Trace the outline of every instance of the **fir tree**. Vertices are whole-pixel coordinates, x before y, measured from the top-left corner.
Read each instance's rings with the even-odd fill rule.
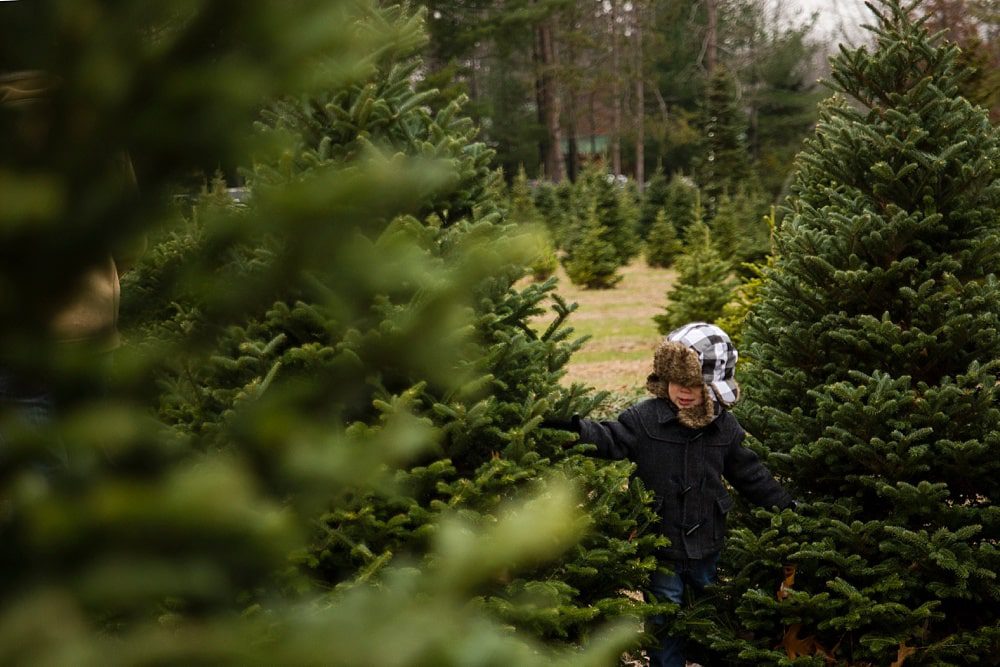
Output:
[[[154,243],[142,284],[156,307],[126,311],[128,317],[166,313],[164,291],[182,297],[171,317],[133,329],[132,344],[119,350],[109,394],[65,393],[51,424],[33,424],[5,399],[0,406],[3,487],[0,663],[57,665],[158,664],[459,664],[496,660],[509,664],[579,664],[580,651],[556,652],[518,637],[467,603],[501,573],[528,571],[574,543],[583,521],[564,485],[552,483],[549,502],[507,506],[486,533],[459,519],[438,523],[426,568],[398,569],[376,588],[359,581],[351,590],[319,591],[288,559],[302,557],[319,508],[340,506],[360,489],[399,490],[387,469],[431,452],[444,431],[415,415],[420,385],[384,398],[369,426],[330,418],[353,400],[351,382],[284,383],[270,355],[302,330],[325,329],[316,312],[334,313],[338,322],[360,322],[378,305],[362,297],[371,281],[411,281],[425,289],[427,308],[412,308],[395,324],[433,336],[439,321],[468,325],[468,302],[455,294],[452,269],[422,254],[413,237],[383,238],[378,247],[358,241],[358,232],[422,207],[458,176],[438,161],[405,164],[346,159],[339,170],[320,172],[268,192],[255,190],[253,206],[234,208],[213,188],[198,217],[168,231],[158,227],[174,214],[162,206],[190,175],[219,162],[238,164],[250,154],[294,153],[293,145],[251,141],[250,122],[263,99],[343,87],[367,71],[371,54],[414,46],[413,22],[365,4],[298,1],[287,5],[253,1],[188,4],[79,2],[45,6],[16,2],[0,9],[0,62],[40,68],[53,86],[46,113],[27,117],[7,105],[10,79],[4,79],[0,149],[0,189],[3,193],[4,368],[45,368],[45,377],[93,383],[108,359],[76,356],[41,333],[21,305],[69,288],[88,252],[104,254],[148,232]],[[242,314],[272,303],[275,290],[306,291],[298,275],[322,276],[334,264],[340,282],[327,282],[316,308],[292,302],[296,327],[267,342],[245,336],[237,358],[214,359],[216,336]],[[214,389],[153,371],[205,365],[243,381],[250,366],[258,373],[213,421],[190,416],[157,422],[148,405],[185,405],[178,392],[197,391],[192,407]],[[126,145],[140,168],[143,199],[122,188],[117,166]],[[379,350],[395,359],[397,373],[419,371],[423,361],[392,345]],[[491,277],[511,260],[483,253],[469,280]],[[604,665],[619,652],[613,642],[582,659]],[[342,235],[323,235],[316,222],[332,215]],[[463,360],[456,345],[438,361],[452,365]],[[350,380],[353,358],[343,354],[341,379]],[[45,277],[24,269],[45,258]]]
[[[730,266],[720,255],[713,243],[707,226],[700,219],[688,229],[685,239],[684,252],[676,261],[679,278],[667,294],[666,312],[653,318],[660,332],[665,334],[688,322],[700,321],[712,323],[720,316],[724,305],[730,300],[733,287]]]
[[[653,175],[649,180],[644,190],[640,210],[638,226],[638,233],[641,239],[647,240],[659,213],[666,204],[669,190],[668,185],[670,181],[665,174],[661,165],[659,165]]]
[[[530,252],[529,269],[532,276],[536,281],[545,281],[555,273],[559,265],[559,261],[555,246],[546,229],[539,227],[532,236],[533,248]]]
[[[700,113],[699,129],[701,134],[699,152],[695,165],[695,175],[704,197],[703,205],[709,218],[714,216],[724,192],[735,193],[740,187],[745,187],[751,175],[749,154],[746,142],[747,119],[738,105],[736,83],[732,75],[720,66],[713,74],[707,83]]]
[[[675,174],[670,180],[665,198],[664,207],[668,221],[672,223],[679,237],[683,238],[689,228],[696,220],[698,215],[697,211],[701,208],[701,197],[697,188],[690,179],[679,174]]]
[[[537,225],[540,221],[539,211],[536,209],[525,171],[522,164],[515,177],[510,192],[510,205],[507,220],[513,224],[530,226]]]
[[[766,203],[760,195],[742,189],[733,194],[723,194],[720,199],[717,211],[710,224],[713,239],[722,257],[738,270],[744,263],[760,262],[768,254],[770,247],[768,227],[763,219]]]
[[[580,240],[575,246],[572,253],[564,263],[567,274],[573,283],[591,289],[607,289],[617,284],[621,279],[617,272],[620,266],[619,257],[610,239],[612,232],[598,217],[596,202],[592,202],[579,232]]]
[[[823,107],[817,133],[800,156],[789,212],[777,233],[778,257],[766,279],[744,335],[752,365],[742,373],[747,398],[739,417],[771,455],[771,466],[789,481],[804,505],[799,514],[760,511],[733,534],[722,597],[732,603],[713,633],[716,647],[747,664],[785,664],[797,655],[816,665],[822,649],[836,664],[993,665],[1000,654],[1000,588],[997,583],[999,526],[993,502],[998,496],[1000,414],[996,359],[1000,358],[998,208],[1000,198],[1000,138],[984,110],[973,106],[958,93],[966,72],[956,65],[957,48],[936,41],[898,0],[884,0],[877,5],[876,47],[844,49],[834,62],[833,77],[840,95]],[[785,592],[776,599],[781,563],[797,566],[787,572]],[[736,620],[754,635],[725,632]]]
[[[652,267],[661,267],[668,268],[672,266],[675,260],[683,251],[683,247],[678,237],[674,226],[668,219],[665,211],[661,209],[657,214],[655,221],[650,231],[646,247],[646,260],[648,265]]]
[[[558,257],[548,229],[542,224],[540,215],[535,206],[523,166],[521,166],[515,178],[510,193],[509,208],[506,214],[506,220],[532,235],[529,264],[530,273],[536,281],[544,281],[554,273],[558,266]]]
[[[588,412],[601,398],[558,384],[570,354],[580,346],[565,325],[571,308],[552,295],[555,281],[515,289],[529,259],[530,239],[500,218],[489,163],[493,155],[475,138],[476,130],[461,113],[461,98],[445,103],[411,88],[420,42],[416,24],[393,9],[383,15],[408,36],[410,47],[381,50],[364,80],[305,97],[285,99],[266,113],[262,130],[294,133],[299,143],[276,161],[257,164],[251,176],[255,196],[249,212],[265,215],[277,202],[294,202],[309,232],[310,271],[290,273],[262,307],[244,309],[232,325],[216,330],[210,354],[173,367],[162,380],[173,388],[161,403],[161,414],[178,431],[223,447],[237,433],[263,447],[270,436],[265,425],[247,419],[260,403],[287,402],[311,417],[307,424],[321,434],[344,433],[357,441],[358,456],[397,434],[384,412],[398,403],[434,438],[433,446],[389,461],[393,485],[345,484],[342,494],[315,518],[318,529],[309,547],[295,554],[297,566],[324,589],[348,590],[367,581],[392,582],[402,565],[435,571],[442,557],[433,546],[442,521],[457,513],[473,526],[492,526],[506,514],[508,500],[525,492],[559,492],[550,475],[580,480],[594,528],[564,559],[522,570],[494,571],[492,581],[477,581],[476,607],[542,642],[587,644],[608,619],[642,613],[646,606],[623,597],[621,591],[638,589],[653,568],[657,538],[645,531],[652,517],[648,495],[637,485],[628,486],[628,465],[599,465],[562,449],[567,435],[537,428],[549,412]],[[404,216],[386,207],[397,193],[388,188],[365,226],[344,237],[343,221],[359,213],[350,207],[328,208],[330,191],[367,159],[383,170],[389,163],[425,178],[446,167]],[[238,282],[254,282],[288,252],[287,239],[278,237],[244,249],[219,270]],[[532,328],[549,300],[555,301],[553,321],[540,336]],[[403,431],[391,453],[416,444]],[[394,268],[384,262],[400,254],[407,259]]]
[[[599,222],[606,230],[601,236],[611,245],[617,265],[622,267],[638,254],[640,247],[636,231],[637,213],[626,190],[613,183],[599,163],[588,167],[573,188],[571,199],[574,204],[573,208],[581,224],[574,229],[568,230],[563,248],[571,259],[589,231],[588,220],[592,206]]]
[[[539,181],[536,185],[533,192],[533,202],[540,218],[548,230],[557,248],[561,246],[561,240],[564,234],[566,212],[560,202],[556,186],[548,181]]]
[[[776,260],[775,254],[770,254],[764,263],[746,263],[742,265],[743,273],[748,273],[749,277],[744,279],[733,291],[732,299],[723,308],[721,317],[715,323],[730,335],[734,345],[741,351],[741,358],[744,366],[750,362],[743,344],[743,334],[748,316],[755,308],[761,297],[761,291],[765,282],[764,275],[767,269],[773,267]],[[763,219],[769,231],[769,238],[773,236],[776,227],[775,214],[775,208],[772,207],[769,215]]]

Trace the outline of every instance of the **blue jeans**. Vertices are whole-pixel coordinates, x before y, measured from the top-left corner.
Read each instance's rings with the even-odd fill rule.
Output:
[[[719,553],[699,559],[682,559],[665,562],[661,564],[672,570],[674,574],[669,574],[659,571],[653,574],[649,592],[660,602],[669,600],[678,604],[683,604],[685,589],[689,587],[693,593],[698,594],[708,585],[716,581]],[[661,614],[649,617],[647,631],[660,637],[660,645],[646,650],[650,660],[650,667],[685,667],[684,638],[671,636],[664,632],[665,619]]]
[[[44,382],[36,381],[27,381],[17,376],[4,367],[0,367],[0,424],[5,420],[13,420],[21,423],[21,427],[42,429],[51,426],[55,416],[55,400],[52,392]],[[66,465],[66,452],[60,443],[52,443],[42,455],[35,466],[36,471],[47,473],[58,465]],[[7,449],[4,432],[0,428],[0,451]]]

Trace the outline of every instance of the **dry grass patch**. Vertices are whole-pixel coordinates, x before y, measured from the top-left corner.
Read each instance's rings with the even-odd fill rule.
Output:
[[[568,320],[578,336],[589,335],[590,339],[568,364],[565,383],[580,382],[601,389],[619,393],[632,392],[644,386],[646,376],[650,370],[653,351],[660,337],[652,317],[662,312],[666,294],[677,275],[672,269],[650,268],[641,257],[621,270],[622,280],[615,288],[607,290],[586,290],[571,284],[561,266],[556,274],[559,279],[558,293],[569,303],[578,302],[579,308]],[[552,318],[546,317],[540,324]]]

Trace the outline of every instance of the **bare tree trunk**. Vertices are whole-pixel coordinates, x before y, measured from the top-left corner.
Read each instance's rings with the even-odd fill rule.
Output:
[[[717,62],[717,31],[718,25],[717,4],[717,0],[705,0],[706,4],[707,20],[707,27],[705,47],[705,65],[707,73],[710,76],[714,73]]]
[[[534,87],[537,119],[540,126],[545,127],[545,105],[542,74],[541,76],[542,61],[539,31],[536,27],[535,38],[533,45],[533,60],[535,67],[535,76]],[[542,174],[546,178],[550,178],[546,165],[547,147],[548,139],[547,135],[541,135],[538,140],[538,155]]]
[[[611,73],[612,89],[612,119],[611,156],[613,173],[616,177],[621,174],[621,101],[620,76],[621,72],[618,33],[618,0],[610,0],[610,18],[612,69]]]
[[[644,7],[642,0],[637,0],[634,5],[635,31],[635,111],[636,141],[635,150],[636,156],[635,177],[639,193],[644,191],[645,174],[644,169],[644,145],[645,137],[644,128],[645,106],[643,37]]]
[[[566,61],[569,69],[564,69],[566,85],[566,91],[569,101],[569,107],[564,117],[566,123],[567,139],[567,151],[566,160],[567,178],[572,182],[576,182],[579,172],[580,163],[579,148],[579,120],[580,84],[578,72],[580,66],[578,60],[579,56],[576,46],[576,41],[571,37],[567,42]],[[571,34],[576,28],[577,17],[576,8],[572,7],[567,17],[567,29]]]
[[[557,55],[553,41],[551,17],[539,25],[536,31],[537,45],[536,52],[538,69],[537,84],[540,118],[546,131],[546,137],[543,150],[543,161],[547,177],[554,182],[560,182],[564,174],[562,157],[560,117],[560,101],[556,85],[555,69],[557,65]]]
[[[660,111],[662,121],[665,125],[669,120],[669,109],[658,87],[654,85],[653,92],[657,102],[658,107]]]
[[[590,135],[591,155],[592,157],[597,154],[596,132],[596,113],[595,102],[596,92],[592,90],[589,95],[589,121]]]
[[[578,176],[579,170],[579,154],[576,116],[574,112],[570,120],[568,140],[567,161],[567,176],[570,181],[575,182]],[[571,103],[575,106],[577,101],[575,93],[571,99]]]

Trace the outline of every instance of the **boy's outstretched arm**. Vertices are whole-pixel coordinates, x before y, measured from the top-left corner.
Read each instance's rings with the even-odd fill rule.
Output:
[[[741,431],[739,437],[734,439],[728,450],[723,474],[736,490],[753,503],[762,507],[777,507],[781,509],[794,507],[795,503],[792,497],[773,476],[760,460],[757,454],[743,444],[745,433]]]
[[[632,407],[620,414],[617,421],[594,421],[574,415],[571,420],[562,421],[548,420],[542,423],[542,427],[559,428],[575,432],[579,435],[579,442],[593,444],[597,447],[596,456],[611,459],[630,459],[640,428],[638,417]]]

